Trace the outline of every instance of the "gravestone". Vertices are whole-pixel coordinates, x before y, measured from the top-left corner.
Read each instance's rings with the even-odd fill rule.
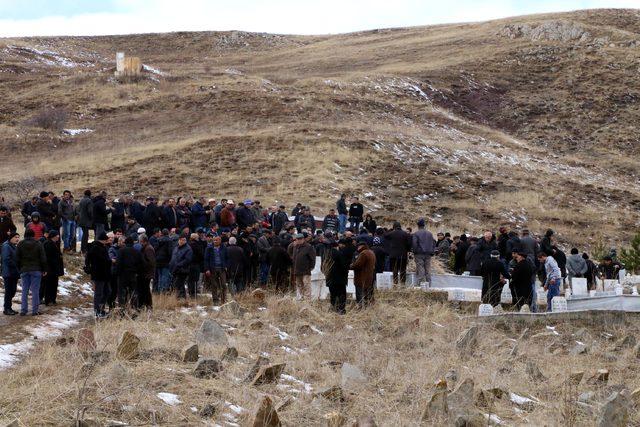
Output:
[[[377,273],[376,276],[376,285],[377,289],[381,290],[382,289],[391,289],[393,285],[392,277],[392,273],[390,272],[385,272],[381,273]]]
[[[618,281],[614,279],[605,279],[603,284],[604,288],[603,290],[606,292],[607,291],[615,291],[615,287],[618,283]]]
[[[479,307],[479,311],[478,315],[481,316],[486,316],[493,315],[493,308],[491,304],[480,304]]]
[[[558,296],[554,296],[552,300],[552,312],[566,312],[567,310],[567,302],[566,298]]]
[[[573,290],[572,294],[575,295],[588,295],[587,279],[585,278],[572,278],[571,282],[572,290]]]

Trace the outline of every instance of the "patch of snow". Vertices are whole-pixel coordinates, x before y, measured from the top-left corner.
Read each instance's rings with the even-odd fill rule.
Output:
[[[181,403],[183,403],[182,402],[176,394],[164,392],[160,392],[156,394],[158,398],[159,398],[167,404],[171,406],[175,406]]]
[[[313,389],[311,385],[294,377],[290,375],[285,374],[281,374],[281,379],[287,381],[300,385],[303,387],[305,392],[307,393],[311,393]]]
[[[271,328],[276,331],[276,332],[278,336],[281,340],[287,340],[291,338],[291,336],[285,332],[276,327],[272,325],[270,325]]]
[[[446,326],[443,326],[443,325],[436,322],[432,321],[432,325],[433,324],[438,327],[444,328]]]
[[[75,136],[79,134],[85,133],[89,133],[94,132],[94,130],[86,128],[82,128],[78,129],[63,129],[63,133],[67,134],[71,136]]]
[[[527,404],[534,404],[537,402],[532,399],[522,396],[512,392],[510,392],[510,401],[514,403],[521,406]]]
[[[152,67],[145,64],[142,65],[142,66],[145,71],[162,76],[166,74],[158,69]]]
[[[224,405],[236,414],[239,415],[246,411],[246,409],[240,406],[234,404],[230,402],[226,401]]]

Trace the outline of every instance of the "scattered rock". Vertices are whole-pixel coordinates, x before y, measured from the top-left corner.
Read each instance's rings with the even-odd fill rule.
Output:
[[[242,307],[240,305],[237,301],[233,300],[220,306],[220,312],[231,316],[240,317],[244,316],[246,310]]]
[[[463,382],[458,385],[454,391],[447,396],[447,409],[450,414],[454,415],[454,418],[459,415],[468,414],[469,408],[473,408],[474,404],[474,381],[470,378],[466,378]]]
[[[580,354],[585,354],[589,351],[586,345],[582,343],[576,343],[576,344],[571,350],[569,353],[573,356],[576,356]]]
[[[628,411],[629,407],[629,399],[624,394],[616,392],[611,395],[606,401],[601,410],[597,423],[598,427],[626,427],[629,419]]]
[[[487,421],[483,415],[478,411],[473,409],[466,413],[455,415],[452,419],[452,424],[457,427],[484,427],[488,425]]]
[[[602,384],[606,384],[608,382],[609,376],[609,371],[606,369],[599,369],[589,380],[589,384],[596,385]]]
[[[621,341],[619,345],[619,347],[623,349],[636,347],[637,341],[634,335],[626,335]]]
[[[529,360],[526,365],[526,373],[531,380],[538,382],[542,382],[547,380],[547,378],[540,370],[537,364],[533,361]]]
[[[585,342],[589,340],[590,336],[590,335],[589,331],[585,328],[581,328],[574,332],[573,335],[576,340],[577,340]]]
[[[207,403],[199,412],[199,416],[203,418],[213,418],[217,413],[217,406],[209,403]]]
[[[328,387],[320,390],[315,393],[315,396],[322,397],[328,400],[335,402],[341,402],[345,400],[343,389],[339,386],[335,385],[335,386]]]
[[[570,384],[575,385],[575,386],[579,385],[583,378],[585,373],[584,371],[577,371],[579,372],[574,372],[570,373],[568,380]]]
[[[337,412],[332,412],[330,413],[325,415],[324,418],[326,421],[326,427],[343,427],[347,421],[345,417],[339,413]]]
[[[445,381],[449,384],[455,385],[456,381],[457,383],[458,377],[457,373],[454,369],[450,369],[445,375]]]
[[[287,364],[284,363],[266,366],[262,366],[251,382],[251,384],[255,386],[263,384],[277,382],[284,369]]]
[[[268,365],[270,361],[267,357],[259,356],[257,360],[245,378],[244,382],[251,382],[255,377],[259,371],[261,367]]]
[[[434,393],[431,398],[422,414],[422,421],[424,422],[431,421],[435,419],[440,419],[445,418],[448,412],[447,403],[447,392],[444,390],[439,390]]]
[[[348,363],[343,363],[341,370],[341,381],[342,387],[348,390],[356,388],[361,385],[367,382],[367,378],[365,374],[356,366]]]
[[[197,378],[206,379],[210,379],[216,377],[218,373],[222,369],[219,361],[215,359],[203,358],[198,361],[193,371],[193,375]]]
[[[136,359],[139,355],[140,350],[139,347],[140,343],[140,339],[135,335],[129,331],[125,331],[121,337],[120,342],[118,346],[116,355],[119,359],[126,360],[131,360]]]
[[[234,347],[228,347],[223,353],[221,357],[222,362],[223,361],[231,361],[235,360],[238,356],[238,352],[236,348]]]
[[[214,320],[210,319],[205,319],[196,334],[196,340],[198,344],[202,345],[204,344],[220,346],[226,346],[228,343],[228,338],[226,333],[219,323]]]
[[[87,328],[83,328],[78,330],[77,337],[76,341],[78,350],[83,354],[87,354],[92,352],[96,350],[96,342],[94,334],[92,330]]]
[[[94,351],[89,354],[89,357],[93,363],[100,364],[98,365],[103,365],[111,359],[111,355],[112,354],[107,351]]]
[[[259,406],[255,413],[254,418],[252,425],[254,427],[280,427],[281,423],[277,412],[270,397],[264,396],[261,401]]]
[[[297,328],[297,332],[302,335],[308,335],[317,334],[317,329],[314,329],[311,325],[307,324],[303,324]]]
[[[530,313],[531,311],[530,306],[528,304],[524,304],[520,309],[520,313]]]
[[[188,344],[190,345],[185,346],[182,351],[182,361],[185,362],[197,362],[199,357],[199,348],[197,344]]]
[[[589,403],[593,401],[595,397],[595,393],[590,391],[589,391],[581,393],[578,397],[578,402],[587,403]]]
[[[474,325],[461,333],[456,342],[456,348],[462,353],[472,352],[477,342],[477,337],[479,329],[478,325]]]
[[[280,412],[285,409],[292,403],[294,402],[294,398],[292,396],[288,395],[287,394],[276,406],[276,412]]]
[[[604,360],[608,362],[614,362],[619,358],[613,353],[609,352],[605,352],[603,355]]]
[[[259,330],[263,328],[264,327],[264,323],[262,321],[258,320],[253,320],[249,325],[249,329],[254,330]]]

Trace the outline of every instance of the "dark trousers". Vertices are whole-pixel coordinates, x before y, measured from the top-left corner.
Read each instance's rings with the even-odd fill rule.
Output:
[[[115,309],[115,304],[118,297],[118,289],[119,289],[117,276],[113,275],[110,280],[109,287],[109,291],[106,297],[106,304],[111,311],[114,307]]]
[[[329,286],[331,306],[337,313],[342,314],[346,314],[346,286],[333,285]]]
[[[397,258],[397,257],[390,257],[390,263],[393,274],[393,284],[404,283],[406,282],[407,257],[405,256]]]
[[[105,311],[105,307],[107,299],[110,294],[110,281],[99,281],[93,280],[94,288],[94,298],[93,305],[95,314],[103,314]]]
[[[188,280],[189,273],[175,272],[177,273],[173,273],[173,286],[175,290],[176,288],[178,298],[186,298],[185,286]]]
[[[118,304],[120,307],[122,309],[128,306],[132,307],[136,307],[135,294],[137,279],[136,274],[130,275],[122,276],[118,278]]]
[[[199,266],[193,264],[190,268],[188,278],[188,291],[190,297],[196,297],[197,289],[201,271]]]
[[[288,286],[290,274],[288,269],[284,270],[275,269],[271,269],[270,274],[272,285],[275,286],[276,290],[282,292],[288,291],[289,286]]]
[[[214,269],[209,277],[206,277],[205,280],[206,286],[210,288],[212,293],[212,299],[214,303],[226,303],[226,293],[227,289],[226,280],[226,273],[224,269]]]
[[[81,246],[81,251],[82,253],[86,253],[88,248],[88,244],[89,232],[90,228],[88,227],[83,226],[81,227],[82,231]]]
[[[142,276],[138,276],[136,292],[137,297],[136,300],[136,308],[143,308],[152,309],[152,297],[150,289],[150,285],[151,279],[145,277],[141,275]]]
[[[373,299],[374,292],[374,288],[371,286],[367,288],[357,286],[355,287],[356,293],[356,300],[359,305],[363,307],[368,305],[372,303]]]
[[[44,285],[44,289],[41,289],[41,297],[43,296],[45,304],[56,304],[59,277],[57,275],[49,273],[42,279],[42,284]]]
[[[12,310],[12,301],[17,291],[17,285],[19,277],[3,277],[4,281],[4,286],[5,290],[4,295],[4,311]]]

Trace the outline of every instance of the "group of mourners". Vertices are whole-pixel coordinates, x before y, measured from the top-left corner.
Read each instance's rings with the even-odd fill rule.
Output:
[[[175,293],[178,298],[196,297],[199,292],[211,292],[214,304],[226,303],[228,292],[237,295],[254,287],[271,288],[279,292],[295,292],[298,299],[312,298],[311,277],[318,259],[329,290],[331,305],[338,313],[346,313],[348,271],[354,270],[355,300],[360,308],[373,303],[377,274],[391,270],[394,284],[405,284],[407,275],[407,265],[410,258],[415,262],[417,284],[431,281],[431,258],[437,257],[457,274],[468,274],[483,276],[482,300],[496,306],[508,278],[516,309],[527,303],[535,310],[535,280],[538,275],[547,291],[548,301],[559,293],[565,277],[586,277],[592,287],[598,275],[613,279],[622,265],[609,256],[598,266],[574,248],[569,258],[556,246],[552,229],[541,240],[523,229],[521,234],[501,228],[497,235],[488,230],[480,238],[439,233],[434,237],[424,219],[418,219],[415,231],[395,221],[390,229],[379,226],[356,196],[349,199],[343,193],[322,219],[312,215],[310,207],[298,203],[289,214],[284,205],[263,207],[258,200],[245,200],[236,204],[232,199],[170,198],[161,201],[152,197],[140,199],[131,195],[109,200],[105,191],[95,195],[86,189],[78,202],[68,190],[58,197],[53,192],[43,192],[24,203],[21,210],[25,232],[21,241],[7,206],[0,206],[0,243],[2,247],[2,273],[5,289],[4,315],[18,314],[11,308],[19,278],[22,282],[21,316],[28,313],[28,295],[32,296],[32,315],[39,315],[39,303],[56,304],[58,277],[64,275],[63,253],[84,253],[84,272],[90,276],[94,286],[94,309],[97,317],[104,317],[114,311],[152,309],[153,294]]]

